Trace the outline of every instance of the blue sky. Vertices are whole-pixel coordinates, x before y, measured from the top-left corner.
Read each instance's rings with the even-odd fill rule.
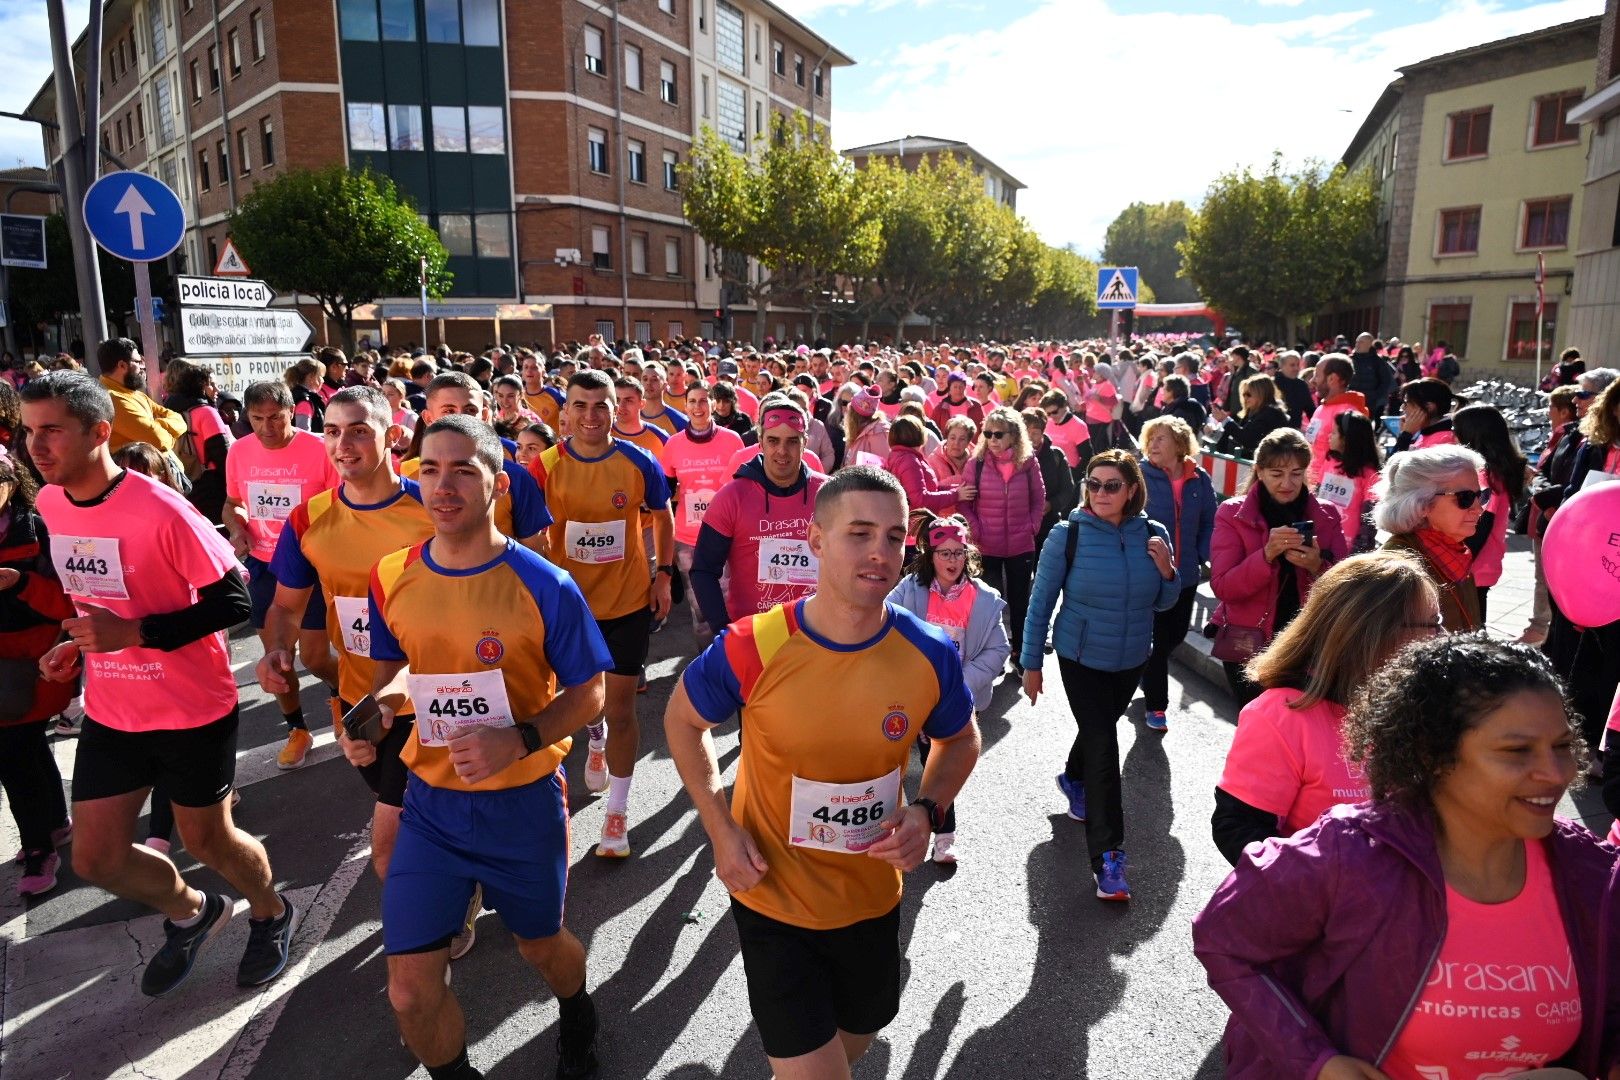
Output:
[[[858,61],[833,77],[833,138],[841,148],[910,134],[965,140],[1029,186],[1019,197],[1019,210],[1048,242],[1097,252],[1108,223],[1130,202],[1182,199],[1195,207],[1215,175],[1238,165],[1264,166],[1276,149],[1290,160],[1336,160],[1397,67],[1433,55],[1601,13],[1603,0],[1202,0],[774,0]],[[0,109],[19,112],[49,73],[49,48],[42,0],[0,0]],[[35,127],[0,118],[0,167],[41,163],[42,153]],[[68,0],[75,34],[87,17],[89,0]]]

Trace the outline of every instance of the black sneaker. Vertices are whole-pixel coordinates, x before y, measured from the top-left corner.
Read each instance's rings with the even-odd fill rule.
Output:
[[[557,1040],[558,1055],[557,1080],[593,1080],[598,1074],[599,1067],[596,1052],[597,1019],[594,1003],[588,1000],[588,1011],[575,1025],[565,1025]]]
[[[165,918],[163,925],[166,936],[164,944],[148,963],[142,975],[141,990],[146,996],[161,997],[178,987],[191,973],[196,957],[204,945],[219,934],[231,920],[233,905],[218,893],[204,893],[203,917],[193,926],[178,927]]]
[[[249,940],[238,968],[237,982],[240,987],[254,987],[270,982],[283,972],[288,963],[291,941],[299,922],[298,911],[286,895],[280,894],[285,909],[281,917],[264,921],[250,920]]]

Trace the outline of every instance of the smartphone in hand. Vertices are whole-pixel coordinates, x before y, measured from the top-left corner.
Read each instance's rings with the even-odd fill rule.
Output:
[[[1302,535],[1302,541],[1304,546],[1310,546],[1314,544],[1315,540],[1315,526],[1314,521],[1303,521],[1294,523],[1290,526]]]
[[[374,696],[369,694],[342,716],[342,723],[348,738],[357,741],[365,741],[375,745],[383,740],[385,733],[382,723],[382,716],[379,704]]]

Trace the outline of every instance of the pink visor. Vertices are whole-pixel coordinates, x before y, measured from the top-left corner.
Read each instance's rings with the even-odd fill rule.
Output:
[[[760,430],[765,431],[778,426],[786,426],[800,433],[804,433],[807,428],[806,418],[796,410],[784,408],[772,408],[762,414],[760,420]]]

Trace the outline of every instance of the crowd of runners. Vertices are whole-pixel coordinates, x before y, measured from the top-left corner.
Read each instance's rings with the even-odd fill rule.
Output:
[[[1620,478],[1620,375],[1567,351],[1544,387],[1552,440],[1532,465],[1499,410],[1459,395],[1454,355],[1366,335],[1299,350],[1173,337],[1104,342],[756,348],[699,341],[468,353],[323,348],[237,396],[219,391],[206,364],[174,358],[158,375],[127,338],[0,381],[0,783],[20,834],[23,895],[51,891],[67,844],[79,878],[164,914],[165,942],[140,975],[146,995],[175,991],[239,903],[186,882],[167,855],[174,837],[244,897],[251,928],[237,981],[262,986],[286,970],[300,912],[275,886],[266,848],[232,822],[238,707],[228,633],[249,621],[264,646],[255,674],[286,720],[280,767],[300,768],[326,723],[374,801],[371,836],[392,1007],[404,1042],[435,1080],[479,1078],[449,973],[493,910],[560,1004],[556,1076],[596,1076],[599,1025],[586,949],[565,926],[571,783],[607,804],[595,857],[626,860],[645,725],[658,723],[730,897],[754,1021],[775,1077],[842,1078],[901,1008],[901,877],[925,861],[967,863],[995,829],[954,814],[981,748],[975,714],[1009,678],[1033,701],[1061,689],[1077,728],[1050,795],[1083,827],[1098,900],[1130,900],[1117,725],[1140,689],[1148,738],[1172,731],[1167,665],[1189,633],[1207,635],[1241,711],[1207,837],[1235,867],[1192,926],[1194,950],[1232,1014],[1225,1041],[1228,1076],[1488,1080],[1559,1066],[1567,1076],[1620,1080],[1620,876],[1615,846],[1554,815],[1572,785],[1599,781],[1610,812],[1620,811],[1620,749],[1603,749],[1605,728],[1620,728],[1620,518],[1588,493]],[[1484,632],[1512,529],[1535,542],[1536,608],[1516,642]],[[697,643],[663,717],[638,709],[651,637],[675,618]],[[69,808],[46,734],[78,734]],[[1246,462],[1242,488],[1221,492],[1205,466],[1210,449]],[[728,792],[711,732],[740,724],[741,754]],[[561,766],[582,731],[588,741],[582,778]],[[316,686],[331,715],[305,716],[302,688]],[[1195,624],[1200,588],[1213,592],[1214,614]]]

